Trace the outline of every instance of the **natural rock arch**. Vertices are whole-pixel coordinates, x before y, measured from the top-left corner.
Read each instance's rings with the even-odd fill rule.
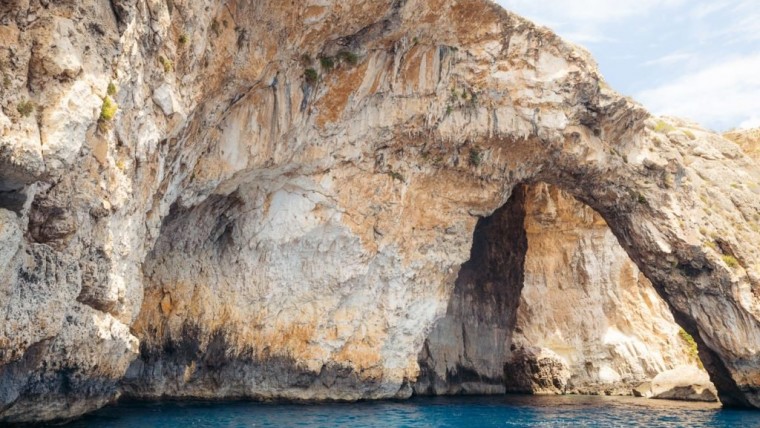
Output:
[[[476,219],[501,207],[519,182],[545,181],[565,190],[601,214],[631,257],[668,302],[678,322],[699,342],[700,355],[726,405],[759,407],[760,327],[757,214],[760,206],[755,190],[760,173],[736,146],[691,124],[651,118],[643,108],[608,89],[586,52],[485,0],[395,0],[285,3],[269,1],[216,3],[211,7],[174,1],[171,9],[164,4],[120,2],[115,9],[90,4],[98,12],[63,14],[74,22],[71,50],[85,56],[86,24],[94,21],[118,50],[102,45],[95,60],[84,61],[65,79],[53,79],[55,67],[42,68],[29,86],[52,101],[39,121],[10,126],[11,141],[0,158],[15,186],[38,182],[33,204],[10,224],[13,230],[30,230],[31,238],[12,233],[20,251],[4,259],[20,277],[6,285],[7,305],[24,308],[29,320],[48,319],[52,330],[8,346],[0,361],[9,388],[0,394],[3,419],[40,419],[44,405],[84,394],[73,415],[100,406],[111,396],[136,347],[127,327],[140,339],[143,356],[127,372],[123,390],[136,395],[373,398],[407,395],[416,371],[416,352],[451,289],[458,265],[466,260]],[[91,107],[73,108],[70,99],[84,79],[104,92],[113,67],[118,70],[120,116],[97,134]],[[41,311],[43,304],[24,302],[19,283],[48,288],[61,278],[66,271],[66,296],[56,295],[57,311]],[[119,358],[103,357],[110,365],[76,353],[88,337],[99,335]],[[62,129],[53,113],[63,111],[84,126]],[[41,46],[34,61],[55,60],[55,53]],[[63,25],[38,26],[35,34],[52,35]],[[61,4],[42,14],[58,16],[74,6]],[[19,46],[30,46],[33,34],[20,31]],[[186,28],[191,42],[181,43],[175,28]],[[48,144],[23,139],[36,130]],[[57,267],[43,275],[28,275],[43,265]],[[5,337],[13,339],[13,327],[6,327]],[[22,266],[22,248],[31,255]]]
[[[469,260],[461,267],[444,316],[436,321],[419,355],[421,374],[413,386],[416,395],[496,394],[505,393],[643,395],[651,393],[647,387],[655,377],[671,370],[689,371],[697,375],[682,382],[691,382],[692,398],[716,399],[713,391],[700,370],[696,348],[676,325],[665,303],[631,261],[603,220],[592,210],[552,186],[540,183],[516,188],[506,205],[477,222]]]

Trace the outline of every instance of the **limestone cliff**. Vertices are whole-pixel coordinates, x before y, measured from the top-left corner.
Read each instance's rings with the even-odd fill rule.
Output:
[[[420,375],[413,387],[416,394],[427,395],[464,394],[488,394],[505,392],[505,365],[511,355],[510,346],[517,319],[517,310],[524,279],[523,268],[529,244],[523,224],[525,216],[525,189],[517,188],[507,204],[492,215],[480,220],[475,228],[470,259],[461,267],[444,316],[435,323],[419,354]]]
[[[646,278],[629,258],[601,217],[592,210],[555,188],[540,184],[532,189],[526,203],[526,227],[529,244],[525,267],[525,282],[518,311],[514,343],[516,348],[539,348],[534,353],[552,355],[551,362],[560,365],[565,375],[546,386],[516,383],[512,388],[519,391],[548,392],[612,393],[630,395],[634,387],[680,365],[698,365],[697,358],[682,336],[666,305]],[[509,367],[525,364],[518,359],[509,363]]]
[[[421,394],[491,393],[496,392],[632,394],[635,387],[679,366],[699,364],[695,351],[690,348],[661,298],[621,247],[603,219],[591,209],[555,188],[545,184],[536,184],[521,190],[518,215],[507,216],[502,209],[476,227],[471,258],[461,269],[445,316],[437,321],[420,354],[421,377],[414,389]],[[508,256],[511,251],[519,254],[512,263],[497,263],[495,259]],[[493,222],[504,228],[518,224],[519,231],[493,231]],[[482,256],[488,250],[494,255]],[[493,275],[493,268],[502,275]]]
[[[522,182],[545,182],[563,190],[601,215],[629,256],[668,304],[677,322],[696,339],[702,359],[725,404],[760,407],[760,250],[758,168],[733,144],[692,124],[653,118],[641,107],[608,88],[585,51],[485,0],[308,0],[304,1],[12,0],[0,4],[0,60],[3,84],[0,100],[0,274],[0,422],[71,418],[125,394],[138,397],[261,397],[358,399],[408,396],[419,373],[417,356],[436,319],[444,314],[461,265],[469,259],[477,222],[504,206]]]

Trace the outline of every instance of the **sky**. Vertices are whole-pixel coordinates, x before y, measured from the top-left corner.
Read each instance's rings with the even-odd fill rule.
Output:
[[[696,121],[708,128],[720,132],[735,128],[760,127],[760,0],[494,0],[505,8],[552,29],[566,39],[583,46],[592,52],[609,84],[620,93],[633,97],[655,114],[685,117]]]

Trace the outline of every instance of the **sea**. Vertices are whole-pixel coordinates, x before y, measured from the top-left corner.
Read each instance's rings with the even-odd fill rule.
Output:
[[[291,403],[186,401],[182,402],[151,402],[125,401],[107,407],[64,425],[68,428],[93,427],[133,428],[250,427],[450,427],[454,428],[471,427],[734,427],[745,428],[760,427],[760,411],[724,409],[717,404],[668,401],[628,397],[584,396],[529,396],[508,395],[482,397],[470,396],[426,398],[418,397],[401,401],[372,401],[348,403],[297,404]]]

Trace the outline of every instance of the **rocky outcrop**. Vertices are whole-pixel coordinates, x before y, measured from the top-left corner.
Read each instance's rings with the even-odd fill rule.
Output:
[[[666,305],[620,246],[602,218],[591,209],[554,187],[535,183],[520,192],[521,215],[507,216],[500,210],[476,227],[471,258],[461,269],[445,316],[437,321],[420,354],[421,377],[414,390],[421,394],[489,393],[494,392],[611,394],[632,395],[634,387],[680,365],[697,367],[698,357],[681,336],[685,334],[676,324]],[[512,265],[494,262],[495,256],[484,259],[479,248],[485,248],[498,256],[519,250],[520,258]],[[519,224],[521,232],[498,233],[483,225],[495,222],[505,226]],[[503,281],[492,281],[488,268],[504,265]],[[519,245],[515,236],[520,236],[527,244]],[[486,275],[479,281],[473,281],[477,274]]]
[[[671,370],[659,374],[652,380],[649,391],[645,391],[644,394],[656,399],[670,399],[694,401],[703,401],[712,402],[717,401],[717,397],[716,392],[707,375],[703,372],[691,366],[679,366]]]
[[[563,392],[630,395],[633,387],[679,365],[697,365],[697,359],[681,336],[680,331],[667,307],[646,278],[623,250],[603,219],[589,208],[558,189],[545,185],[533,186],[526,202],[526,227],[529,244],[525,267],[525,284],[521,295],[514,344],[517,349],[535,347],[554,355],[566,367]],[[549,392],[543,389],[523,389],[534,392]]]
[[[515,328],[517,313],[516,309],[523,284],[523,267],[528,246],[523,220],[525,216],[525,189],[521,188],[516,190],[505,206],[497,210],[492,216],[480,219],[475,228],[470,258],[461,268],[448,304],[446,315],[437,321],[424,343],[419,359],[420,375],[413,387],[416,394],[425,395],[470,394],[490,394],[506,392],[504,367],[510,355],[511,338]]]
[[[546,181],[599,212],[629,256],[667,302],[677,322],[696,339],[701,357],[724,404],[759,407],[760,327],[760,251],[756,218],[758,169],[734,144],[689,123],[651,118],[642,107],[608,89],[586,52],[485,0],[158,1],[11,1],[0,4],[0,56],[4,86],[0,100],[0,196],[3,240],[0,270],[9,276],[0,285],[0,420],[4,422],[72,417],[125,393],[137,397],[261,397],[358,399],[408,396],[419,373],[417,355],[436,319],[444,314],[461,265],[469,258],[476,223],[504,205],[520,183]]]
[[[760,128],[754,129],[736,130],[725,133],[723,136],[729,140],[734,142],[740,146],[744,152],[755,160],[760,161]]]

